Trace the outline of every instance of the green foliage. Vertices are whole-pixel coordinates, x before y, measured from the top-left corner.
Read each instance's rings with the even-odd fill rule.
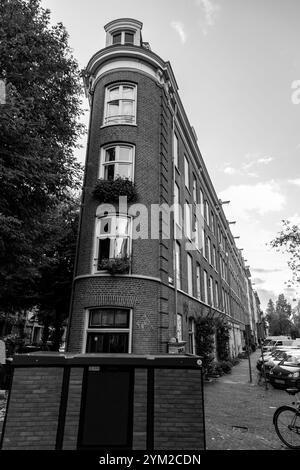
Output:
[[[269,324],[269,335],[273,336],[280,335],[290,335],[293,328],[293,325],[291,319],[291,315],[292,311],[291,306],[288,302],[284,295],[285,294],[280,294],[276,302],[276,307],[270,298],[266,312],[266,317]]]
[[[6,81],[6,104],[1,106],[0,123],[0,309],[14,311],[31,306],[36,293],[36,283],[40,277],[39,270],[44,258],[45,245],[50,242],[47,219],[49,213],[57,206],[69,198],[70,191],[79,187],[80,167],[73,154],[77,140],[82,132],[82,127],[78,122],[81,111],[80,105],[81,81],[77,64],[70,51],[68,44],[68,35],[62,24],[51,26],[49,11],[42,9],[39,0],[0,0],[0,79]]]
[[[35,304],[39,309],[38,317],[40,322],[44,325],[44,332],[43,343],[47,342],[50,330],[50,326],[54,328],[53,338],[53,350],[58,350],[60,345],[61,337],[63,331],[62,325],[69,312],[69,307],[72,285],[76,247],[77,234],[79,214],[79,201],[75,199],[61,204],[49,215],[48,222],[48,230],[49,242],[45,244],[44,255],[39,268],[39,278],[36,284],[36,292],[33,300]]]
[[[119,258],[103,259],[99,265],[99,269],[107,270],[110,274],[114,275],[119,274],[124,274],[129,272],[130,266],[130,260],[127,256],[123,258]]]
[[[288,254],[290,257],[288,264],[292,272],[292,282],[298,284],[300,281],[300,227],[286,220],[283,220],[283,229],[274,240],[271,241],[270,245],[278,251],[282,251]]]
[[[232,373],[231,372],[232,368],[232,364],[231,361],[229,361],[223,360],[225,361],[220,361],[220,366],[224,374]]]
[[[196,321],[196,329],[195,333],[196,347],[196,354],[200,356],[202,359],[204,371],[208,371],[210,363],[213,361],[214,341],[214,322],[212,318],[206,317],[199,317]]]
[[[229,340],[230,336],[228,323],[227,323],[226,319],[221,318],[217,318],[215,321],[216,339],[217,355],[219,360],[222,361],[228,361],[230,357],[229,344]]]
[[[119,202],[119,196],[126,196],[128,202],[136,202],[137,198],[137,192],[134,183],[130,179],[126,178],[119,177],[114,180],[109,180],[99,179],[96,184],[95,188],[93,192],[93,196],[101,203],[115,203]]]

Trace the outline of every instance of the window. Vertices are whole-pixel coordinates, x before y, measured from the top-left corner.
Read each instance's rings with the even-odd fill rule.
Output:
[[[216,255],[216,248],[213,244],[213,260],[212,258],[213,263],[213,267],[217,270],[217,266]]]
[[[215,285],[215,307],[217,307],[218,309],[219,305],[219,296],[218,283],[216,280]]]
[[[196,298],[199,300],[201,300],[201,275],[200,266],[197,262],[196,269]]]
[[[207,201],[205,201],[204,215],[206,223],[209,225],[209,206]]]
[[[208,280],[207,273],[204,269],[204,299],[203,299],[205,303],[208,303]]]
[[[207,254],[206,258],[208,259],[209,264],[211,264],[211,241],[209,237],[207,237]]]
[[[190,184],[189,169],[189,163],[186,156],[184,157],[184,161],[185,181],[185,185],[188,189],[190,188]]]
[[[213,212],[211,212],[211,221],[210,219],[211,223],[211,229],[214,234],[215,232],[215,221]]]
[[[199,250],[201,249],[200,242],[200,235],[199,226],[199,222],[196,215],[194,217],[194,238],[193,240],[195,244],[197,249]]]
[[[190,239],[192,238],[191,216],[191,207],[187,200],[184,206],[185,224],[185,236],[189,238]]]
[[[179,243],[177,242],[176,241],[175,250],[176,250],[175,253],[176,272],[177,288],[180,289],[181,289],[181,269],[180,271],[181,263],[181,248]]]
[[[195,341],[195,321],[193,318],[189,318],[188,330],[189,336],[189,353],[192,354],[196,354]]]
[[[181,314],[177,314],[177,341],[180,342],[182,341],[182,316]]]
[[[129,84],[121,84],[119,85],[113,85],[106,88],[105,109],[104,121],[104,125],[119,124],[135,124],[136,120],[136,86]]]
[[[178,161],[178,139],[175,133],[173,135],[173,153],[174,165],[178,168],[179,168]]]
[[[197,182],[195,177],[193,174],[193,201],[196,205],[197,203],[197,199],[198,201],[197,194]]]
[[[134,148],[133,146],[123,145],[115,145],[107,147],[101,149],[100,178],[104,178],[106,180],[113,180],[119,177],[128,178],[133,180],[133,170]]]
[[[203,218],[204,216],[204,199],[203,192],[200,188],[200,204],[201,214]]]
[[[201,248],[202,250],[202,254],[205,258],[205,233],[203,228],[201,231],[201,239],[202,246]]]
[[[174,205],[175,203],[174,212],[175,223],[177,223],[181,228],[182,222],[181,218],[182,218],[180,202],[180,191],[179,187],[177,183],[175,183],[174,188]]]
[[[211,276],[210,275],[209,282],[209,287],[210,303],[212,305],[214,305],[214,301],[213,286],[213,280]]]
[[[110,308],[97,308],[89,311],[88,327],[86,341],[86,353],[126,353],[130,352],[130,309]]]
[[[130,242],[131,220],[125,216],[105,216],[97,219],[96,232],[96,254],[95,258],[96,264],[96,271],[100,271],[102,269],[102,262],[107,259],[126,258],[130,256]]]
[[[117,31],[113,33],[112,34],[112,43],[113,45],[120,44],[134,44],[134,32],[132,31]]]
[[[187,254],[187,272],[188,290],[188,294],[192,296],[193,294],[193,277],[192,260],[192,256],[189,254]]]

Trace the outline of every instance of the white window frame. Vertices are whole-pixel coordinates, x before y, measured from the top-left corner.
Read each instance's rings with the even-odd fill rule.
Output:
[[[180,188],[179,186],[175,181],[174,186],[174,206],[175,204],[174,211],[174,216],[175,222],[181,229],[182,225],[182,213],[180,203]]]
[[[204,301],[207,305],[208,303],[208,275],[206,270],[203,271],[204,279],[204,293],[203,291],[204,297]]]
[[[116,46],[121,45],[134,45],[135,43],[135,38],[136,32],[135,30],[127,29],[118,29],[116,30],[111,32],[111,45],[114,45]],[[133,35],[133,42],[126,42],[125,44],[125,33],[129,33]],[[114,35],[116,35],[117,34],[121,34],[121,41],[120,43],[116,43],[114,44],[113,39]]]
[[[184,206],[184,220],[185,232],[185,236],[191,240],[192,238],[192,209],[190,204],[189,204],[187,200]]]
[[[86,309],[85,316],[85,332],[82,350],[82,354],[86,354],[87,341],[88,333],[95,333],[108,332],[106,333],[114,332],[127,333],[127,331],[129,335],[128,340],[128,354],[132,353],[132,328],[133,314],[131,308],[116,306],[101,306],[97,307]],[[129,328],[107,328],[89,327],[90,312],[94,310],[101,309],[102,308],[106,310],[110,309],[115,310],[113,309],[125,310],[129,311]],[[106,354],[112,354],[110,353],[103,353]]]
[[[193,264],[192,257],[188,252],[187,254],[187,282],[188,286],[187,287],[187,291],[189,295],[193,296]]]
[[[208,254],[207,259],[210,265],[212,264],[211,249],[211,241],[210,237],[207,237],[207,247],[208,251],[207,256]]]
[[[104,113],[103,122],[103,126],[120,125],[136,125],[137,107],[137,85],[133,83],[127,82],[119,82],[121,83],[116,83],[106,86],[105,91]],[[129,117],[130,115],[123,114],[121,113],[115,116],[108,116],[108,104],[112,101],[117,101],[117,99],[114,100],[109,100],[109,96],[110,90],[119,87],[119,90],[122,90],[119,93],[121,97],[117,98],[121,103],[119,106],[122,108],[122,103],[127,101],[133,102],[133,114],[130,121]],[[122,97],[123,87],[131,87],[133,90],[133,100],[128,99]],[[119,122],[110,122],[110,118],[112,120],[118,118],[119,116]]]
[[[190,317],[188,322],[189,330],[188,332],[189,336],[189,349],[191,349],[190,353],[195,355],[196,354],[196,350],[195,331],[195,322],[194,318]]]
[[[100,229],[101,219],[110,218],[123,218],[128,220],[129,224],[128,231],[128,235],[122,238],[128,238],[128,257],[130,258],[132,251],[132,218],[126,214],[121,214],[109,213],[103,216],[96,217],[95,229],[94,242],[94,253],[95,255],[93,261],[92,271],[94,274],[106,272],[106,271],[102,269],[98,270],[99,248],[99,240],[109,238],[111,237],[101,236],[100,233]],[[113,234],[111,238],[121,238]]]
[[[181,342],[183,338],[183,319],[181,314],[177,314],[176,330],[176,334],[178,342]]]
[[[188,190],[190,190],[190,165],[187,157],[184,154],[184,175],[185,185]]]
[[[197,263],[196,266],[196,298],[199,300],[201,300],[202,297],[201,296],[202,291],[201,286],[201,268],[199,263]]]
[[[117,168],[119,164],[120,165],[130,164],[132,169],[131,174],[130,180],[134,182],[135,162],[135,146],[131,144],[115,143],[116,144],[111,144],[101,147],[100,156],[99,178],[105,179],[105,167],[114,164]],[[131,161],[129,160],[127,161],[118,159],[119,153],[121,147],[131,149]],[[116,148],[116,158],[115,162],[105,162],[105,156],[107,150],[112,148]],[[114,178],[116,180],[116,174]]]
[[[175,132],[173,134],[173,156],[174,164],[177,169],[179,169],[179,145],[178,138]]]
[[[197,203],[197,199],[198,201],[197,194],[197,180],[194,174],[193,173],[192,179],[193,177],[193,201],[196,205]]]
[[[213,279],[211,275],[209,278],[209,285],[210,301],[210,305],[214,306],[214,294],[213,283]]]
[[[219,288],[218,283],[219,282],[215,281],[215,307],[217,307],[218,309],[219,305]]]
[[[204,218],[204,195],[202,190],[201,187],[199,192],[200,194],[200,209],[202,217]]]
[[[178,289],[181,289],[181,246],[179,242],[177,240],[175,243],[175,254],[176,272],[176,284]]]

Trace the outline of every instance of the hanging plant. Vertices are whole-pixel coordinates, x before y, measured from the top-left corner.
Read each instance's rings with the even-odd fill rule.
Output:
[[[125,274],[129,273],[130,265],[130,260],[127,256],[122,258],[117,258],[103,259],[99,264],[98,269],[101,270],[105,270],[109,272],[109,273],[113,275],[120,274]]]
[[[195,333],[196,347],[196,352],[202,359],[203,368],[205,373],[207,373],[212,362],[214,358],[214,333],[215,329],[214,326],[214,322],[212,318],[205,317],[201,317],[196,320],[196,329]]]
[[[130,179],[126,178],[119,177],[113,180],[109,180],[99,179],[93,191],[93,196],[101,203],[108,203],[119,202],[119,197],[123,196],[127,196],[127,201],[132,203],[137,201],[138,197],[135,185]]]
[[[221,318],[217,318],[215,321],[216,337],[216,344],[218,359],[221,361],[228,361],[230,358],[229,341],[230,337],[229,328],[228,324],[226,320]]]

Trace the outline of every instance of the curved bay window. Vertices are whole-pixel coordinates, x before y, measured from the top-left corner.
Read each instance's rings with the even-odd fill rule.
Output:
[[[109,215],[97,219],[96,234],[96,253],[95,262],[96,271],[105,270],[108,261],[128,260],[130,256],[130,246],[131,220],[129,217],[120,215]]]
[[[113,180],[119,177],[128,178],[133,181],[133,165],[134,147],[127,145],[115,145],[107,147],[101,149],[100,178],[104,178],[106,180]]]
[[[86,353],[130,353],[130,309],[116,308],[96,308],[89,311],[87,334],[86,339]]]
[[[136,86],[131,84],[119,84],[117,85],[113,85],[106,88],[105,106],[104,125],[121,124],[136,124]]]

